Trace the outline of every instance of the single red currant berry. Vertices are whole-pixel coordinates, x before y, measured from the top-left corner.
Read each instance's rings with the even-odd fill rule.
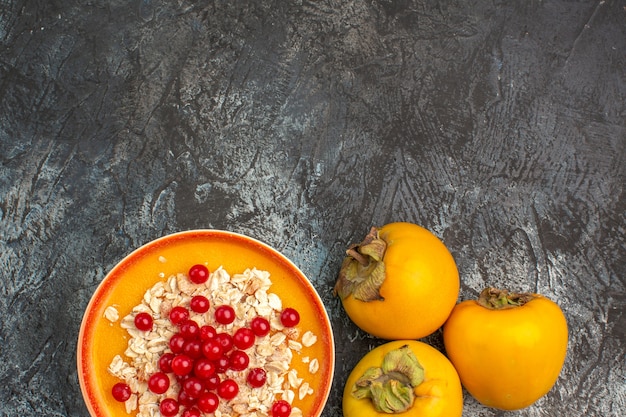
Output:
[[[173,358],[171,363],[172,371],[175,375],[179,376],[183,376],[188,374],[192,371],[193,367],[193,360],[188,356],[184,354],[178,354]]]
[[[193,359],[197,359],[201,357],[202,356],[201,343],[199,340],[190,340],[185,343],[182,354],[183,353],[192,358]]]
[[[130,387],[125,383],[120,382],[113,385],[112,390],[112,395],[116,401],[120,402],[124,402],[128,400],[132,393]]]
[[[210,303],[208,299],[204,296],[200,295],[193,296],[190,302],[190,309],[195,312],[200,314],[204,313],[208,311],[210,307]]]
[[[267,377],[266,371],[261,368],[254,368],[249,371],[247,377],[247,381],[250,386],[257,388],[262,386],[265,384]]]
[[[262,337],[267,335],[270,331],[270,325],[269,321],[265,318],[261,317],[256,317],[250,322],[250,327],[256,336]]]
[[[215,340],[221,345],[224,353],[226,353],[230,351],[233,347],[234,343],[233,342],[233,338],[230,334],[223,332],[217,334],[214,339]]]
[[[141,312],[136,315],[134,319],[134,323],[137,329],[143,331],[147,331],[152,330],[153,326],[153,320],[152,316],[148,313],[144,312]]]
[[[223,354],[223,349],[220,343],[214,339],[210,339],[203,343],[201,347],[202,352],[204,356],[208,359],[213,361],[219,359]]]
[[[213,362],[206,358],[202,358],[195,361],[194,366],[194,375],[201,379],[206,379],[213,375],[216,371],[216,368]]]
[[[299,313],[295,309],[291,308],[286,308],[281,312],[280,319],[283,326],[288,327],[294,327],[299,323],[300,319]]]
[[[213,338],[217,335],[217,331],[216,330],[213,326],[208,325],[204,325],[200,327],[200,331],[199,336],[200,340],[205,341]]]
[[[172,372],[171,365],[172,360],[174,356],[174,353],[166,352],[168,353],[165,353],[160,357],[158,361],[158,365],[160,370],[165,373],[169,373]]]
[[[233,342],[235,346],[239,349],[244,350],[249,348],[253,346],[256,338],[255,333],[251,329],[247,328],[241,328],[237,330],[233,336]]]
[[[148,387],[153,393],[157,394],[161,394],[165,393],[168,389],[170,385],[170,381],[168,376],[163,372],[158,372],[152,375],[151,375],[148,381]]]
[[[239,393],[239,388],[237,382],[232,379],[226,379],[221,382],[217,389],[218,396],[224,399],[229,400],[235,397]]]
[[[180,334],[187,340],[191,340],[195,339],[199,337],[200,327],[194,320],[188,319],[183,321],[179,323],[180,330]]]
[[[197,406],[202,412],[207,413],[212,413],[218,408],[219,404],[219,398],[215,393],[211,392],[206,392],[201,394],[197,401]]]
[[[228,305],[223,305],[216,308],[215,314],[215,318],[217,322],[223,325],[227,325],[232,323],[236,316],[234,309]]]
[[[188,407],[194,406],[196,403],[196,398],[192,397],[186,392],[183,390],[179,390],[177,398],[178,402],[181,406]]]
[[[194,407],[195,408],[189,408],[187,409],[183,412],[181,417],[201,417],[201,413],[199,409]]]
[[[175,325],[177,325],[182,322],[188,319],[189,319],[189,312],[185,307],[179,306],[177,306],[172,308],[169,314],[170,321]]]
[[[288,417],[291,413],[291,407],[289,403],[287,401],[283,400],[276,400],[272,406],[271,413],[272,417]]]
[[[179,405],[177,401],[172,398],[164,398],[161,402],[159,407],[160,411],[163,416],[168,417],[174,416],[178,413],[179,409]]]
[[[230,366],[230,362],[229,358],[224,355],[214,361],[214,363],[216,367],[216,372],[219,373],[223,373],[227,371],[225,370],[228,370]]]
[[[189,396],[193,398],[197,398],[204,390],[204,385],[200,379],[196,377],[191,377],[186,380],[183,384],[183,389]]]
[[[231,369],[237,371],[241,371],[247,368],[250,362],[249,357],[247,353],[241,350],[236,350],[231,353],[229,360],[229,365]]]
[[[221,378],[217,374],[213,374],[205,380],[205,386],[207,390],[216,390],[221,382]]]
[[[177,354],[178,353],[182,353],[183,350],[186,342],[185,338],[179,333],[175,333],[170,339],[169,342],[169,346],[173,353]]]
[[[196,264],[190,268],[189,273],[188,273],[190,281],[197,284],[201,284],[207,281],[210,275],[209,269],[205,266],[200,264]]]

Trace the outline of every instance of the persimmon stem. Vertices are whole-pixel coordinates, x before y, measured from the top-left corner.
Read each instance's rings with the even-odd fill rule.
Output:
[[[481,292],[477,302],[483,307],[494,310],[513,308],[522,306],[537,297],[536,295],[531,293],[519,293],[509,292],[508,290],[498,289],[492,287],[488,287]]]
[[[380,293],[380,288],[386,277],[385,270],[385,265],[383,260],[387,245],[384,239],[379,236],[377,227],[372,227],[370,231],[361,243],[350,245],[346,252],[347,255],[344,260],[336,283],[334,289],[334,294],[338,294],[343,299],[350,295],[359,300],[364,302],[373,301],[381,301],[384,299]]]
[[[358,262],[363,266],[368,266],[369,262],[368,258],[364,256],[355,249],[359,246],[353,246],[346,250],[346,254],[354,259]]]
[[[415,398],[414,388],[424,382],[424,370],[414,353],[410,349],[407,344],[400,348],[389,351],[384,357],[380,367],[374,366],[368,368],[352,387],[352,397],[359,399],[369,399],[377,412],[389,414],[397,414],[405,412],[413,406]]]

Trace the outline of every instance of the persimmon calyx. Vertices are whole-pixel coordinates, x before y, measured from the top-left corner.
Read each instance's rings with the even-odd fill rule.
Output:
[[[365,302],[384,299],[380,293],[380,288],[385,279],[385,266],[383,259],[387,247],[387,243],[379,237],[378,228],[372,227],[369,233],[361,243],[357,244],[351,245],[346,252],[347,255],[342,264],[337,281],[334,288],[334,293],[343,299],[352,294],[357,299]]]
[[[477,302],[482,306],[489,309],[495,310],[519,307],[536,298],[536,294],[526,293],[518,293],[510,292],[505,289],[499,289],[488,287],[481,291]]]
[[[412,407],[415,399],[414,388],[424,381],[424,371],[417,358],[406,344],[400,348],[391,351],[386,354],[380,367],[370,367],[365,372],[356,382],[352,389],[352,395],[358,399],[369,398],[376,411],[392,414],[404,412]]]

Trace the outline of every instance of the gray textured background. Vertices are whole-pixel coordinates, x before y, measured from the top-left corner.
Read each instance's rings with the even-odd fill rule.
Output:
[[[330,293],[346,246],[362,238],[370,226],[400,220],[421,224],[441,237],[456,258],[462,278],[461,300],[472,297],[486,284],[540,292],[561,304],[569,322],[571,340],[563,373],[551,393],[530,408],[512,414],[485,409],[467,395],[464,416],[624,416],[626,408],[626,25],[626,1],[324,1],[71,1],[2,1],[0,11],[0,416],[88,416],[79,391],[75,366],[76,339],[84,307],[106,272],[135,247],[168,233],[195,228],[218,228],[244,233],[270,244],[292,259],[315,284],[331,316],[337,337],[336,383],[323,417],[340,416],[341,391],[349,371],[363,353],[381,343],[354,328]],[[441,348],[439,332],[427,340]]]

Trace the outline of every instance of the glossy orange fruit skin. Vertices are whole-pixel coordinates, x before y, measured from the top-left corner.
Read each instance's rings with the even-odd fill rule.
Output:
[[[463,301],[456,306],[444,326],[443,336],[447,355],[458,371],[462,384],[473,397],[486,406],[506,410],[516,410],[530,406],[550,390],[558,378],[566,357],[568,338],[568,330],[565,317],[559,306],[548,298],[535,294],[536,298],[521,306],[498,310],[493,310],[482,306],[475,300]]]
[[[354,323],[369,334],[388,340],[409,339],[417,339],[430,335],[443,325],[457,301],[460,286],[457,266],[451,254],[441,240],[428,230],[415,224],[404,222],[398,222],[385,225],[379,229],[379,236],[388,244],[383,260],[386,270],[386,277],[380,289],[382,300],[364,302],[355,298],[351,295],[342,300],[345,311]]]
[[[379,367],[387,353],[404,345],[408,345],[413,352],[424,369],[425,380],[414,389],[416,398],[412,408],[398,415],[409,417],[461,417],[463,408],[463,395],[460,381],[457,372],[448,359],[440,352],[426,343],[412,340],[401,340],[388,342],[368,352],[359,362],[348,377],[343,394],[343,417],[388,417],[393,414],[377,412],[372,405],[370,399],[356,399],[351,394],[353,385],[369,367]]]

